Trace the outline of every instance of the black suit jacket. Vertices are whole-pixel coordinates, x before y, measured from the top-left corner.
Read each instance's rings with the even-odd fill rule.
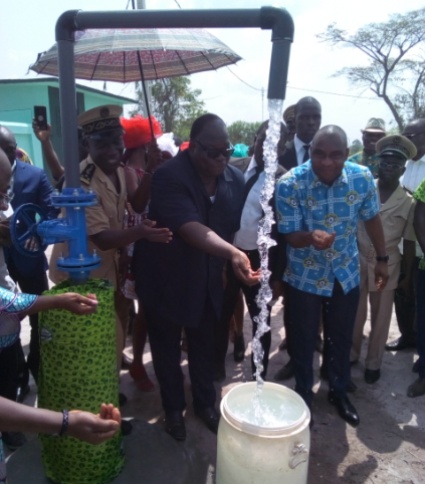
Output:
[[[278,160],[280,165],[281,165],[288,171],[298,165],[297,156],[295,148],[294,142],[293,140],[289,142],[285,151],[279,158]]]
[[[223,294],[223,283],[222,274],[225,260],[208,254],[190,244],[179,235],[179,228],[187,222],[198,222],[210,228],[223,239],[230,243],[233,233],[238,231],[243,201],[244,181],[242,173],[232,166],[227,166],[223,174],[219,176],[215,201],[212,203],[187,152],[183,151],[174,158],[163,163],[152,178],[149,218],[157,222],[157,227],[169,227],[173,232],[173,240],[167,244],[152,242],[144,239],[136,242],[132,261],[137,293],[145,307],[167,321],[193,328],[202,323],[202,316],[208,295],[218,319],[221,313]]]

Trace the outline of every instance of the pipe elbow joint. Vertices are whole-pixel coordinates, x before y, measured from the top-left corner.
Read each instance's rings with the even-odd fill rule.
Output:
[[[74,41],[74,35],[76,30],[78,30],[76,19],[77,14],[81,10],[68,10],[61,14],[56,23],[55,32],[56,41],[66,40],[69,41]]]
[[[288,40],[293,43],[294,33],[294,23],[292,17],[285,8],[269,7],[261,7],[260,12],[260,25],[261,29],[272,29],[272,41],[283,40]]]

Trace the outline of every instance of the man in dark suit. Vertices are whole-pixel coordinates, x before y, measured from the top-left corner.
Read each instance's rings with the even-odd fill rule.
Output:
[[[195,412],[212,432],[217,432],[219,416],[215,409],[214,366],[214,327],[221,311],[223,292],[223,268],[225,260],[230,260],[237,276],[247,284],[256,284],[260,275],[253,272],[247,256],[230,244],[232,235],[238,228],[241,214],[244,180],[239,170],[227,165],[233,151],[225,124],[217,115],[207,114],[195,120],[191,130],[189,148],[159,167],[152,178],[149,218],[156,221],[158,227],[169,227],[173,232],[173,240],[168,244],[153,244],[148,241],[138,241],[135,246],[133,265],[137,293],[144,306],[155,372],[159,383],[165,416],[166,431],[176,440],[184,440],[186,436],[183,414],[186,405],[182,372],[180,367],[182,326],[187,337],[189,370]]]
[[[4,126],[0,126],[0,146],[5,152],[12,166],[12,172],[11,191],[14,195],[11,204],[14,211],[22,205],[28,203],[34,203],[42,209],[48,218],[55,218],[59,212],[52,206],[51,197],[52,189],[44,170],[16,159],[15,153],[16,147],[16,140],[14,134]],[[10,276],[18,283],[22,292],[38,295],[49,288],[46,273],[48,266],[44,253],[34,257],[26,256],[17,251],[15,246],[5,248],[5,258]],[[38,314],[30,315],[31,335],[28,359],[28,367],[36,382],[38,377],[39,357]],[[28,382],[28,372],[19,385],[26,387]],[[22,349],[19,344],[20,359],[23,357]]]
[[[321,105],[314,97],[304,97],[298,101],[295,107],[295,135],[293,140],[287,143],[287,148],[283,154],[279,158],[279,163],[287,170],[300,165],[309,159],[309,147],[314,136],[320,127],[321,123]]]

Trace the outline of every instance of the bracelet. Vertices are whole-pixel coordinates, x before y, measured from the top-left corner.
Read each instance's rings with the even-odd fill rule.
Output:
[[[69,425],[69,411],[65,409],[62,411],[63,418],[61,428],[59,434],[59,436],[64,436],[66,433],[68,429]]]
[[[388,263],[389,259],[389,255],[384,255],[386,256],[376,256],[376,261],[379,262],[383,262]]]

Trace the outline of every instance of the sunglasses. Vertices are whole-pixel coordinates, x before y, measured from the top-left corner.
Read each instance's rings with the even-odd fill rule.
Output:
[[[216,159],[221,156],[228,158],[233,154],[235,150],[233,146],[231,144],[228,148],[224,149],[220,149],[207,147],[205,146],[197,140],[195,140],[196,142],[205,153],[207,157],[212,159]]]

